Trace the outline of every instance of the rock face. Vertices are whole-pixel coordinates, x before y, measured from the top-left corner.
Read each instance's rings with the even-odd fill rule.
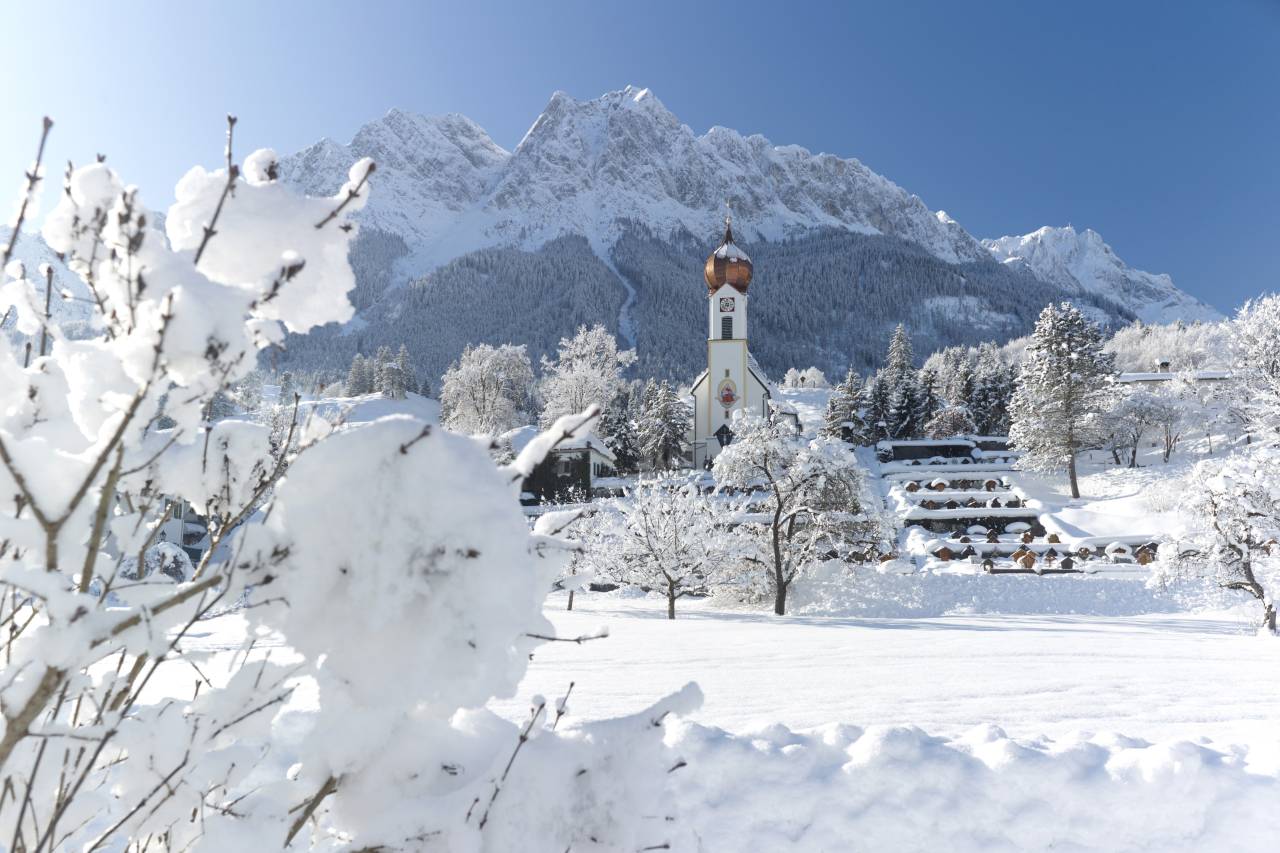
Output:
[[[1126,307],[1140,319],[1149,323],[1168,323],[1176,320],[1193,321],[1215,321],[1223,318],[1218,311],[1177,288],[1167,274],[1154,274],[1131,268],[1121,260],[1097,232],[1090,229],[1078,231],[1069,226],[1057,228],[1044,227],[1029,234],[982,241],[987,250],[1000,262],[1010,266],[1024,268],[1041,280],[1072,291],[1102,295]]]

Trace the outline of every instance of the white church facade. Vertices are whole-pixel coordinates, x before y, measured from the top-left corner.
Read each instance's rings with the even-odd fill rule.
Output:
[[[708,301],[707,368],[694,382],[691,389],[694,405],[691,443],[694,468],[707,467],[721,449],[732,441],[734,416],[738,414],[769,417],[771,396],[769,383],[751,356],[748,345],[748,293],[753,271],[751,260],[734,242],[730,220],[726,220],[724,240],[707,260],[704,271]]]

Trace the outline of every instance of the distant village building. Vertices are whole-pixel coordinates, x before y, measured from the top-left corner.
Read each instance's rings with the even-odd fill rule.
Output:
[[[693,383],[694,414],[691,440],[694,468],[706,467],[733,438],[733,416],[738,413],[770,417],[770,386],[748,350],[748,291],[753,272],[751,259],[735,244],[730,220],[726,217],[724,239],[707,260],[704,268],[708,305],[707,368]]]
[[[205,519],[187,502],[179,499],[173,499],[170,503],[169,512],[156,537],[156,542],[167,542],[181,547],[194,564],[199,562],[210,543],[208,527]]]
[[[547,456],[522,483],[522,502],[528,505],[550,502],[564,502],[585,501],[602,493],[609,494],[612,485],[606,481],[617,477],[617,460],[610,448],[598,437],[591,433],[563,441],[549,452]],[[538,432],[536,428],[531,426],[513,430],[502,437],[503,442],[509,444],[512,452],[518,454]]]
[[[1151,383],[1161,383],[1185,376],[1197,383],[1217,384],[1232,379],[1232,373],[1227,370],[1200,370],[1188,371],[1180,373],[1172,372],[1168,361],[1162,361],[1157,364],[1157,370],[1150,372],[1138,372],[1120,373],[1117,377],[1117,381],[1124,384],[1135,385]]]

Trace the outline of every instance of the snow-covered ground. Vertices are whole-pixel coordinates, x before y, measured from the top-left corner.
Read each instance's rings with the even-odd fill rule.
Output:
[[[584,643],[550,643],[538,648],[516,695],[495,705],[500,714],[522,722],[534,696],[561,697],[573,682],[565,726],[637,712],[693,680],[705,698],[699,711],[667,723],[667,741],[686,764],[671,774],[678,807],[670,819],[672,849],[691,851],[795,850],[996,851],[1063,849],[1077,851],[1246,851],[1280,831],[1280,677],[1280,644],[1257,636],[1239,611],[1132,616],[966,615],[910,619],[775,616],[682,600],[676,621],[665,620],[663,600],[579,593],[572,613],[556,593],[545,608],[560,637],[577,637],[608,627],[609,637]],[[189,644],[216,651],[205,671],[217,681],[244,642],[244,619],[230,614],[203,624]],[[189,698],[193,677],[176,663],[154,689]],[[260,637],[248,658],[285,662],[291,653]],[[285,713],[315,703],[314,693],[303,683]]]
[[[762,612],[719,609],[705,602],[681,601],[674,621],[666,620],[663,600],[579,593],[573,612],[563,611],[564,597],[550,598],[546,612],[562,637],[577,637],[608,626],[610,637],[580,645],[560,643],[538,649],[520,693],[504,707],[514,718],[524,714],[530,694],[559,695],[574,680],[574,713],[588,718],[628,713],[690,681],[698,681],[707,699],[695,719],[740,733],[776,723],[802,729],[833,723],[860,725],[915,725],[934,735],[958,735],[977,725],[995,724],[1018,737],[1111,731],[1152,740],[1207,737],[1219,743],[1244,742],[1280,749],[1280,643],[1255,636],[1252,611],[1132,616],[964,615],[911,619],[775,616]],[[1024,584],[1044,583],[1044,578],[1021,577]]]

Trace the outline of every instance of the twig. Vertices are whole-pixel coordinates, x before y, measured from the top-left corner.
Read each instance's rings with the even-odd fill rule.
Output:
[[[31,200],[35,193],[36,188],[42,178],[40,173],[45,147],[53,122],[49,117],[45,116],[42,123],[42,130],[35,163],[32,169],[25,174],[27,181],[19,211],[8,243],[0,260],[0,267],[7,265],[13,255]]]
[[[551,726],[551,730],[555,730],[560,720],[567,712],[567,702],[576,683],[571,681],[563,697],[557,702],[556,709],[556,714]]]
[[[306,802],[301,814],[296,818],[287,835],[283,846],[287,848],[295,836],[301,829],[319,806],[322,801],[336,790],[338,785],[338,777],[330,776],[312,798]]]
[[[43,357],[47,354],[47,346],[48,330],[51,320],[51,300],[53,276],[53,268],[51,264],[45,264],[44,269],[46,282],[45,305],[45,321],[41,328],[40,347],[40,356]]]
[[[227,114],[227,135],[226,156],[227,180],[209,223],[203,227],[203,234],[202,239],[193,259],[193,266],[197,266],[209,242],[216,232],[215,228],[226,200],[233,192],[235,183],[239,176],[239,167],[232,162],[232,150],[234,126],[237,120],[235,116]]]
[[[545,700],[533,708],[529,721],[521,732],[519,738],[502,774],[495,784],[489,801],[478,823],[478,829],[483,830],[487,823],[491,809],[496,801],[522,747],[530,738],[531,731],[545,710]]]
[[[596,634],[590,635],[582,635],[573,638],[559,637],[535,633],[525,633],[524,636],[535,639],[551,642],[562,642],[580,644],[590,641],[607,638],[609,633],[607,628],[602,628]]]
[[[321,229],[330,222],[337,218],[350,202],[359,196],[359,192],[363,188],[369,177],[376,169],[376,163],[370,162],[369,167],[354,188],[350,189],[347,194],[334,210],[333,210],[323,219],[315,225],[315,229]]]

